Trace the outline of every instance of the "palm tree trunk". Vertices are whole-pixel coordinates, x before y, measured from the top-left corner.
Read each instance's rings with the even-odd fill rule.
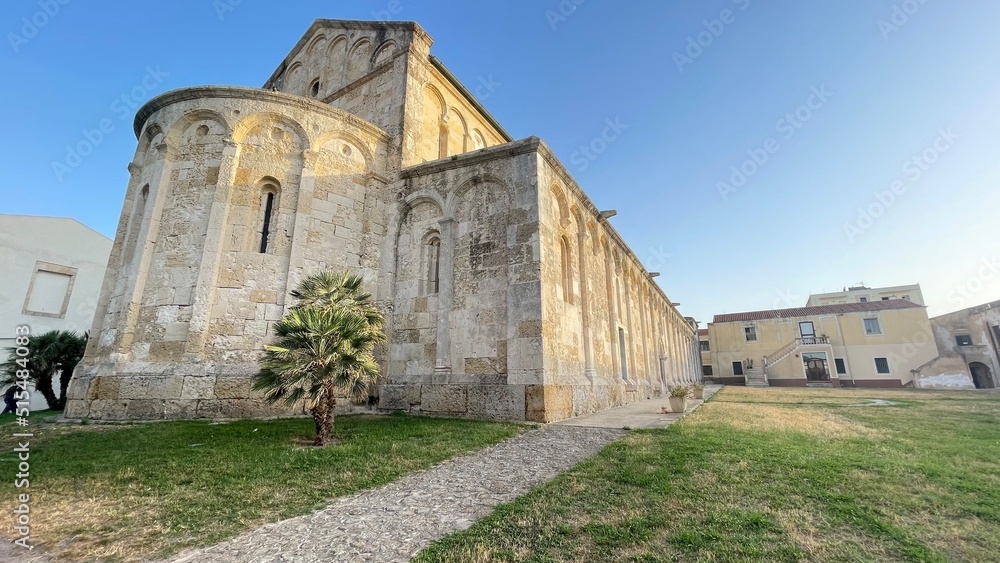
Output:
[[[59,410],[60,406],[59,401],[55,394],[52,384],[53,375],[50,371],[46,370],[34,378],[35,387],[35,391],[43,395],[46,401],[48,409],[53,410]]]
[[[324,446],[328,444],[334,428],[334,416],[336,401],[334,385],[330,384],[325,388],[324,395],[319,398],[316,405],[313,410],[313,414],[316,433],[314,441],[314,445],[319,446]]]

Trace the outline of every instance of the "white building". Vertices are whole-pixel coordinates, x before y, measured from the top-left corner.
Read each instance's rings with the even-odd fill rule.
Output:
[[[65,218],[0,214],[0,282],[0,351],[6,359],[7,348],[13,347],[16,327],[28,325],[33,335],[53,330],[89,331],[91,327],[112,244],[111,239],[73,219]],[[41,410],[47,407],[43,397],[32,395],[31,410]],[[58,392],[59,387],[56,383],[53,388]]]
[[[805,306],[810,307],[850,303],[856,303],[880,301],[886,301],[894,299],[905,299],[920,305],[926,305],[919,284],[915,284],[875,288],[870,288],[863,285],[849,287],[840,292],[811,294]]]

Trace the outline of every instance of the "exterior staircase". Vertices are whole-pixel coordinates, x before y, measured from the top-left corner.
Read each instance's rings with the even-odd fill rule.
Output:
[[[757,368],[745,369],[744,375],[747,387],[768,387],[769,385],[766,375],[763,369]]]

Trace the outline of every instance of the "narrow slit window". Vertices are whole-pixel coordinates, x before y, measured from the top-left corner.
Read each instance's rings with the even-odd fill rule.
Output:
[[[440,239],[435,237],[430,240],[427,249],[428,262],[427,263],[427,283],[428,293],[435,294],[439,293],[440,269]]]
[[[260,235],[260,242],[259,253],[266,253],[268,248],[270,230],[271,226],[273,209],[275,194],[272,192],[266,192],[264,195],[264,206],[262,228]]]

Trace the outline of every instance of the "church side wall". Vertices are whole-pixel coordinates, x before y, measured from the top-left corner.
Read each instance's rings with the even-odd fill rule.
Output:
[[[546,421],[558,420],[661,395],[671,387],[699,380],[696,330],[676,311],[630,250],[598,215],[597,210],[546,148],[538,154],[540,227],[542,272],[543,340]]]

